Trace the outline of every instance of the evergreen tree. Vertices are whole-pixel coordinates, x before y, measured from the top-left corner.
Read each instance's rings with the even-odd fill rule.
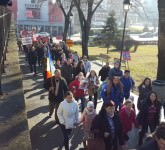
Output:
[[[109,15],[108,19],[107,17],[106,25],[105,25],[103,30],[102,33],[103,37],[102,39],[102,43],[104,43],[108,48],[111,44],[112,46],[113,41],[117,39],[119,36],[120,38],[120,33],[118,29],[115,17],[115,13],[113,12],[112,11]]]

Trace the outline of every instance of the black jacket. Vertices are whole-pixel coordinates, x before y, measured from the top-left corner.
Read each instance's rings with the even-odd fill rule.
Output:
[[[28,55],[29,57],[29,64],[34,65],[36,65],[37,61],[37,51],[35,50],[32,51],[31,49]]]
[[[106,116],[106,114],[100,113],[98,113],[100,114],[96,116],[93,121],[91,126],[91,130],[94,135],[94,137],[99,137],[103,138],[106,146],[106,149],[109,150],[111,149],[112,143],[115,143],[112,140],[111,128],[110,127],[108,120]],[[115,128],[115,138],[113,139],[117,140],[115,142],[116,144],[118,140],[119,142],[120,143],[118,144],[123,145],[123,136],[122,125],[119,117],[118,114],[115,113],[114,118],[113,116],[113,120]],[[104,133],[106,132],[110,133],[110,136],[107,138],[104,137]]]
[[[104,66],[103,66],[99,72],[99,76],[101,76],[101,81],[107,80],[106,79],[108,76],[109,70],[110,72],[110,67]]]
[[[61,68],[61,73],[62,77],[64,77],[68,84],[69,83],[72,81],[73,77],[73,70],[72,65],[67,65],[65,62],[64,64]]]
[[[137,116],[137,120],[140,125],[144,126],[148,125],[147,117],[149,116],[147,116],[148,112],[148,108],[149,108],[151,104],[150,104],[149,100],[147,100],[143,102],[142,105],[141,109],[138,115]],[[155,119],[155,121],[153,121],[157,124],[155,125],[159,125],[160,121],[160,116],[161,104],[158,100],[155,105],[157,109],[157,113]]]
[[[64,78],[60,78],[59,80],[60,84],[59,83],[59,88],[57,96],[55,96],[55,89],[56,85],[54,84],[56,84],[55,79],[55,77],[54,77],[47,79],[47,88],[49,91],[49,96],[48,97],[50,101],[53,101],[60,102],[64,100],[64,94],[67,92],[68,88],[67,84]],[[49,88],[53,86],[54,88],[54,92],[50,91]]]
[[[76,67],[75,72],[75,76],[77,76],[81,71],[85,77],[86,76],[85,69],[84,67],[80,68],[81,67]]]

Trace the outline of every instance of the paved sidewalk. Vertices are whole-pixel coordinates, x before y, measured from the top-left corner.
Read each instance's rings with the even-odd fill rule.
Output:
[[[24,94],[22,88],[22,76],[18,60],[18,53],[16,45],[12,45],[11,41],[9,41],[9,44],[7,56],[7,60],[5,63],[5,69],[6,73],[2,75],[2,91],[4,92],[4,96],[0,96],[0,149],[3,150],[31,150],[31,146],[29,133],[27,121],[27,117],[25,111],[25,107]],[[15,40],[15,36],[9,39]]]

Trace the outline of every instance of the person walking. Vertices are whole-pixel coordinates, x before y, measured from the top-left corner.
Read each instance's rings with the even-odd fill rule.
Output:
[[[75,80],[74,80],[69,84],[69,88],[73,93],[74,96],[77,101],[80,99],[81,101],[81,112],[83,112],[85,107],[85,101],[86,103],[85,97],[85,93],[87,89],[87,83],[86,79],[83,74],[84,73],[80,72]]]
[[[119,106],[119,110],[123,104],[123,86],[120,80],[120,77],[116,76],[114,76],[113,79],[109,78],[109,82],[108,80],[107,84],[105,84],[102,90],[102,95],[101,93],[104,102],[112,100],[115,104],[116,109],[117,111]]]
[[[115,104],[113,101],[109,101],[105,103],[104,103],[102,108],[100,112],[94,119],[91,126],[91,131],[94,135],[94,137],[98,137],[104,140],[106,150],[119,150],[120,146],[123,146],[123,134],[122,125],[120,119],[118,115],[119,114],[115,112]]]
[[[91,71],[88,77],[87,76],[88,83],[88,87],[89,101],[92,101],[92,96],[94,96],[94,107],[96,110],[97,104],[97,100],[98,96],[97,98],[98,94],[97,91],[99,87],[99,80],[97,75],[95,71],[93,70],[91,70]]]
[[[83,74],[85,78],[86,76],[85,67],[84,66],[84,62],[81,60],[80,60],[77,65],[77,66],[75,70],[75,76],[77,76],[81,71]]]
[[[108,74],[110,78],[114,78],[112,77],[117,76],[122,77],[123,75],[123,73],[120,69],[120,62],[118,61],[117,60],[114,64],[114,68],[110,69],[109,73]]]
[[[120,77],[122,78],[120,79],[123,85],[123,89],[124,95],[125,100],[129,99],[130,95],[131,88],[132,90],[135,86],[135,82],[134,81],[130,76],[130,71],[129,70],[125,70],[124,72],[124,76]]]
[[[111,68],[110,69],[109,62],[106,62],[106,65],[101,68],[99,72],[98,76],[101,76],[101,81],[105,81],[108,76],[108,74]]]
[[[37,52],[35,47],[33,45],[29,52],[29,63],[31,72],[35,72],[34,73],[35,76],[37,72],[36,70],[37,56]]]
[[[70,82],[71,82],[73,78],[73,68],[71,64],[71,60],[69,57],[66,62],[65,62],[61,68],[61,73],[63,78],[64,77],[68,84],[68,86]]]
[[[48,86],[47,86],[49,90],[49,117],[51,117],[54,111],[55,108],[55,119],[58,124],[58,122],[57,112],[60,102],[62,102],[64,98],[64,92],[65,94],[68,90],[68,87],[66,82],[64,78],[61,77],[61,71],[58,69],[55,70],[55,75],[51,78],[49,78],[47,82]]]
[[[137,106],[138,110],[141,110],[141,106],[142,104],[147,98],[149,94],[152,90],[151,79],[147,77],[143,80],[143,82],[138,86],[139,94],[138,101],[137,102]]]
[[[65,95],[65,97],[64,101],[61,102],[58,109],[57,113],[59,120],[60,126],[63,134],[64,140],[64,142],[65,150],[69,150],[69,135],[70,135],[72,130],[74,127],[75,126],[79,124],[79,112],[78,103],[74,100],[73,95],[71,91],[67,91]]]
[[[148,131],[148,126],[152,134],[153,131],[154,133],[154,131],[159,124],[160,122],[160,116],[161,104],[158,100],[157,94],[156,93],[152,91],[148,96],[148,97],[142,104],[141,110],[140,111],[137,117],[138,124],[141,126],[141,132],[139,134],[139,144],[140,146],[143,142],[143,139],[145,135]]]
[[[88,61],[87,56],[83,56],[83,60],[85,69],[85,74],[87,75],[91,70],[91,64],[89,60]]]
[[[87,106],[84,110],[81,117],[80,122],[81,123],[83,124],[84,135],[83,142],[84,148],[87,148],[87,142],[91,135],[91,129],[90,131],[91,125],[91,124],[93,120],[96,115],[96,110],[94,108],[94,103],[91,101],[90,100],[87,104]]]
[[[126,100],[123,107],[121,109],[119,113],[119,114],[121,121],[123,129],[123,133],[125,142],[125,146],[126,145],[128,149],[133,149],[137,148],[138,142],[138,137],[136,136],[138,132],[138,126],[136,120],[136,115],[132,104],[133,104],[131,100]]]
[[[112,85],[112,79],[111,79],[108,77],[105,83],[104,81],[100,90],[100,95],[103,100],[103,103],[107,102],[111,99],[109,98]]]

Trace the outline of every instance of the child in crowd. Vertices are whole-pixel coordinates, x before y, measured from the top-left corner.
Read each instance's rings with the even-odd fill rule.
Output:
[[[123,107],[121,109],[119,113],[123,129],[123,132],[126,144],[128,148],[136,148],[136,147],[138,144],[138,138],[130,137],[133,135],[131,134],[135,132],[137,133],[135,129],[137,129],[138,125],[137,127],[136,116],[134,109],[132,107],[132,101],[130,100],[126,100]]]
[[[91,128],[91,124],[93,120],[96,115],[96,110],[94,108],[94,103],[91,101],[90,100],[87,104],[87,107],[85,108],[81,117],[80,123],[83,123],[84,134],[83,143],[85,149],[87,146],[86,141],[87,143],[88,138],[89,138],[91,133],[90,128]]]
[[[129,99],[130,95],[131,88],[132,90],[135,86],[135,83],[133,79],[132,78],[131,76],[130,78],[130,71],[129,70],[125,70],[124,72],[124,76],[120,77],[122,78],[120,79],[123,85],[123,89],[124,95],[125,100]]]

